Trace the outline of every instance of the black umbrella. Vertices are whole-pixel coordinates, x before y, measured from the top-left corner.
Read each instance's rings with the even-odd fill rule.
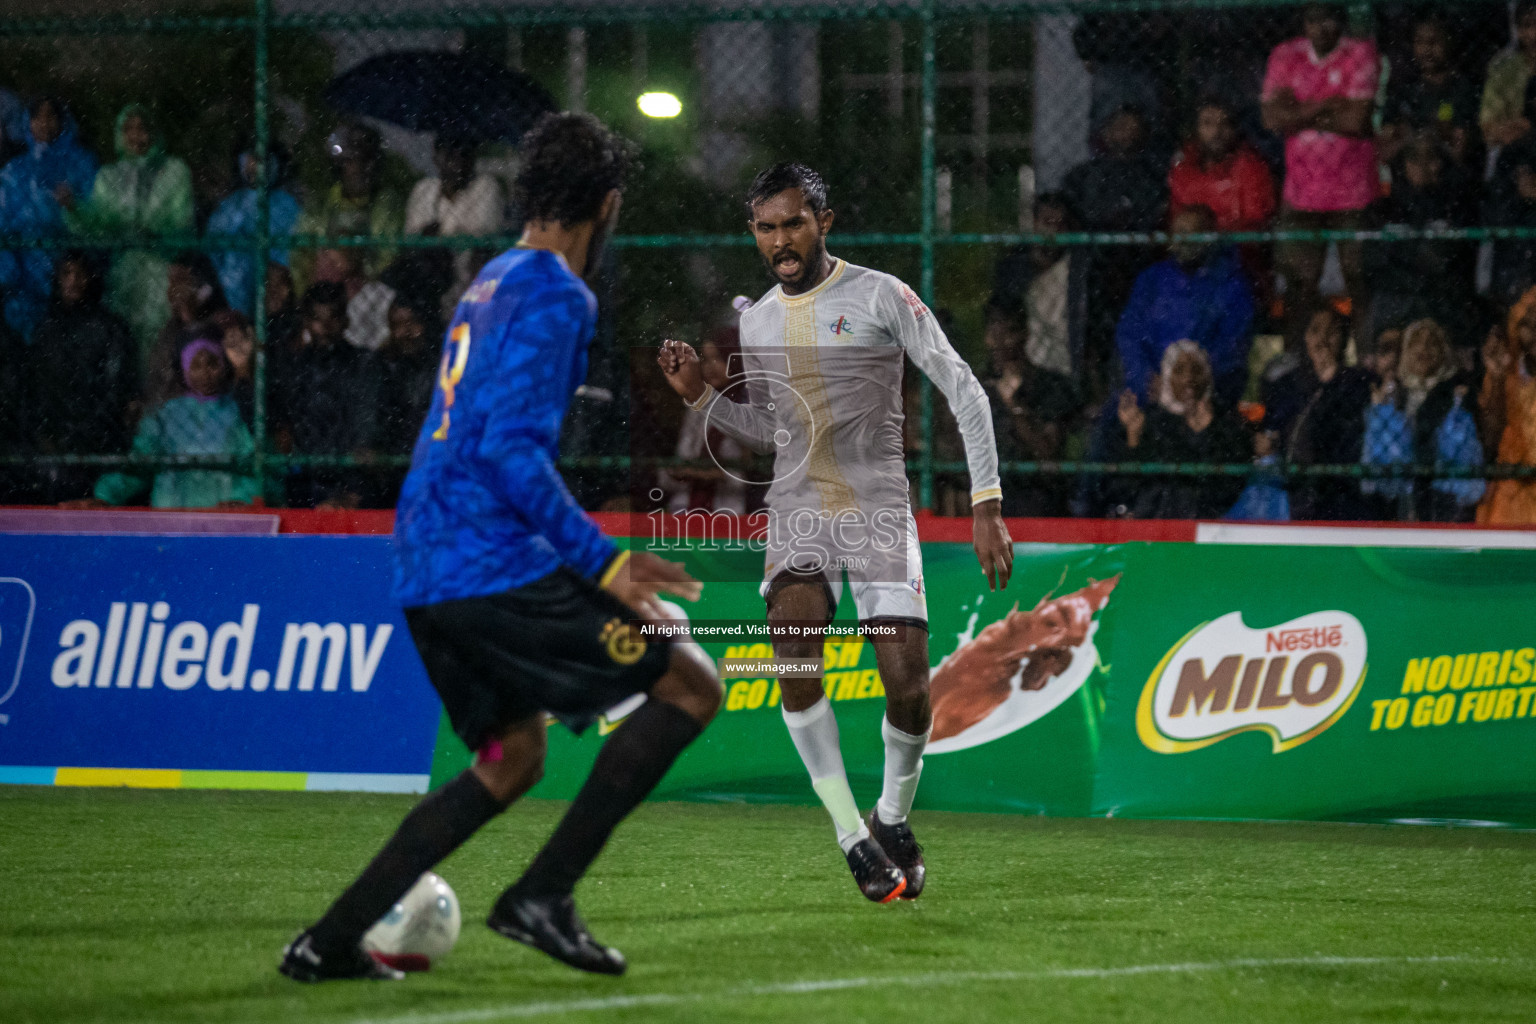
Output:
[[[516,143],[542,113],[556,109],[552,95],[530,76],[487,60],[444,51],[398,51],[372,57],[331,81],[324,96],[331,106],[350,114],[375,118],[412,130],[425,131],[475,141]]]

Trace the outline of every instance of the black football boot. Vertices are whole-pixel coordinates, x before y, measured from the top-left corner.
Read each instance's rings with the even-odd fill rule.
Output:
[[[860,890],[867,899],[882,904],[890,902],[900,896],[906,888],[907,881],[901,870],[885,853],[875,840],[866,838],[857,842],[847,851],[846,856],[851,871]]]
[[[909,825],[905,822],[893,825],[883,824],[875,810],[871,810],[866,820],[870,832],[893,863],[900,868],[906,879],[906,887],[900,894],[900,898],[908,900],[918,899],[925,885],[926,871],[922,848],[918,843]]]
[[[509,889],[498,900],[486,922],[491,929],[502,935],[537,949],[579,970],[621,976],[628,966],[621,952],[598,942],[590,933],[577,913],[572,895],[540,897],[522,896]]]
[[[363,979],[368,980],[401,980],[406,975],[376,960],[359,946],[354,945],[342,951],[322,953],[315,948],[309,931],[305,931],[286,946],[278,970],[284,975],[296,981],[311,983],[333,980]]]

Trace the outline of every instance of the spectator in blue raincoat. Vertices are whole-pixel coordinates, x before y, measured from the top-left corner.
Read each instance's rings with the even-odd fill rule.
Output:
[[[44,97],[29,107],[27,150],[0,169],[0,233],[49,238],[64,233],[64,212],[69,206],[91,194],[97,171],[96,159],[78,143],[76,125],[61,101]],[[54,257],[47,249],[0,250],[0,293],[4,302],[4,321],[27,341],[47,310],[54,281]]]
[[[1372,387],[1372,403],[1366,414],[1361,463],[1367,465],[1472,469],[1482,465],[1485,458],[1476,427],[1479,411],[1474,390],[1475,376],[1457,367],[1444,326],[1426,317],[1409,325],[1403,332],[1401,357],[1394,366],[1380,366],[1381,379]],[[1412,518],[1423,521],[1470,522],[1486,487],[1480,478],[1450,477],[1431,480],[1427,491],[1420,481],[1405,477],[1361,480],[1361,489],[1376,519]]]
[[[253,152],[241,152],[236,159],[239,188],[218,206],[207,222],[207,234],[256,234],[258,219],[258,198],[256,183],[258,164]],[[249,249],[222,251],[212,254],[222,288],[230,307],[248,317],[254,316],[256,288],[258,277]],[[267,182],[269,189],[269,235],[291,234],[301,212],[299,201],[283,188],[288,164],[282,153],[269,152]],[[289,251],[274,249],[269,252],[268,262],[289,266]]]
[[[1249,279],[1232,250],[1176,237],[1215,231],[1215,216],[1207,206],[1190,206],[1176,213],[1169,228],[1174,237],[1168,258],[1148,268],[1138,277],[1117,328],[1116,343],[1125,373],[1125,385],[1144,403],[1156,398],[1149,390],[1166,350],[1178,340],[1193,340],[1207,354],[1213,371],[1217,404],[1230,409],[1246,387],[1248,354],[1251,344],[1255,304]]]

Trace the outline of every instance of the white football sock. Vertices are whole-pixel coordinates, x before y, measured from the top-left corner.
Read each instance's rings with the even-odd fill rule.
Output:
[[[797,712],[783,709],[783,716],[792,740],[810,775],[813,788],[830,814],[837,833],[838,843],[845,853],[857,842],[868,837],[868,831],[861,819],[847,779],[841,754],[838,727],[828,699],[824,695],[807,710]]]
[[[882,732],[885,748],[884,777],[882,793],[876,808],[880,821],[888,825],[905,822],[912,806],[922,769],[922,756],[932,730],[920,735],[909,734],[894,727],[888,719],[882,719]]]

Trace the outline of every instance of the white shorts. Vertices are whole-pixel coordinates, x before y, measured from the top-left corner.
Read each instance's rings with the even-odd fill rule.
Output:
[[[803,557],[809,541],[823,541],[823,534],[799,535],[794,544],[771,538],[765,553],[765,569],[759,595],[766,599],[773,581],[786,570],[820,571],[830,589],[833,611],[841,599],[843,576],[847,577],[854,601],[858,620],[887,619],[904,620],[926,626],[928,621],[921,552],[915,521],[908,511],[904,529],[899,528],[889,535],[898,541],[894,546],[880,549],[871,554],[869,548],[853,552],[828,543],[819,552],[826,559],[807,562]]]

